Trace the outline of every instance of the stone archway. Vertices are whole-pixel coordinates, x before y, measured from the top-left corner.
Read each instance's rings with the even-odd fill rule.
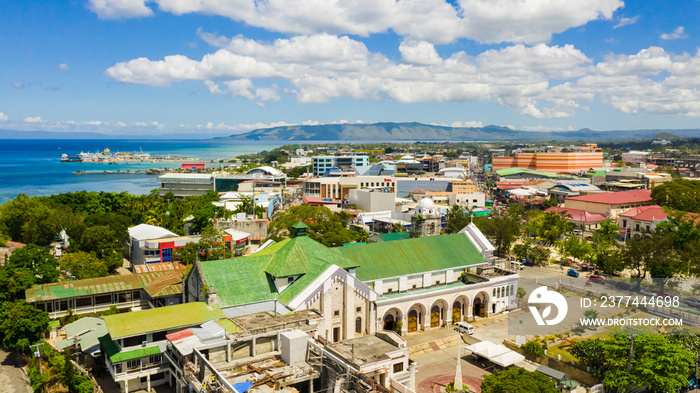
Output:
[[[427,323],[426,319],[429,321],[430,316],[427,314],[426,309],[424,305],[420,303],[415,303],[409,307],[407,317],[407,330],[409,333],[418,331],[423,329],[423,326]]]
[[[385,313],[382,322],[382,329],[390,331],[396,331],[398,326],[398,322],[402,321],[403,317],[401,311],[396,308],[392,308]]]
[[[438,327],[442,326],[444,321],[447,319],[449,311],[448,307],[448,303],[443,299],[439,299],[434,302],[430,308],[429,312],[430,318],[430,328]]]
[[[464,295],[457,295],[453,300],[451,307],[451,318],[453,322],[465,321],[467,317],[471,315],[470,302],[468,298]]]
[[[474,317],[485,317],[491,314],[490,310],[488,309],[489,303],[489,295],[483,291],[478,293],[474,299],[473,312]]]
[[[395,331],[396,329],[396,322],[393,314],[388,314],[384,316],[383,323],[383,330]]]

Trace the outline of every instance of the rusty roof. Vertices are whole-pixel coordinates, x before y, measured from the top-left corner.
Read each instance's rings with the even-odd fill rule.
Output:
[[[149,285],[155,282],[163,275],[176,273],[180,278],[184,272],[184,268],[176,270],[135,274],[120,275],[88,279],[58,282],[50,284],[36,285],[30,288],[25,291],[26,299],[28,303],[51,300],[62,299],[131,290],[144,289]]]

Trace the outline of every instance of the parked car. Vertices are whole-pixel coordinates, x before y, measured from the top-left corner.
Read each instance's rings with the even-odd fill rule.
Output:
[[[654,297],[657,296],[657,293],[647,289],[641,289],[640,292],[641,295]]]
[[[594,282],[592,283],[606,284],[606,280],[602,277],[598,275],[592,275],[589,277],[589,281]]]
[[[579,272],[578,272],[575,270],[570,268],[567,272],[567,275],[573,277],[579,277]]]
[[[615,282],[615,287],[620,290],[624,290],[631,291],[633,288],[634,287],[630,284],[624,281],[619,281]]]

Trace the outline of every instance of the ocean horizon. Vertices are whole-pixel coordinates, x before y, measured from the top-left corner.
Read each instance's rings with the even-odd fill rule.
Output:
[[[277,141],[232,141],[208,139],[204,140],[93,140],[65,139],[37,140],[6,139],[0,141],[0,205],[22,194],[33,196],[45,196],[69,192],[84,191],[127,192],[138,195],[148,193],[159,186],[156,175],[104,175],[100,174],[74,175],[75,171],[143,171],[153,168],[180,167],[180,163],[147,162],[143,163],[118,163],[114,165],[96,163],[60,162],[61,154],[74,156],[82,152],[96,152],[108,149],[112,152],[145,152],[153,156],[170,154],[202,159],[230,159],[242,154],[259,152],[273,149],[284,144]],[[212,163],[206,166],[217,166]]]

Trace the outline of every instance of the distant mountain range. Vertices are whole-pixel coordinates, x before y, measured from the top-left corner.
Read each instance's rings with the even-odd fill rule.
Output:
[[[634,130],[595,131],[586,128],[574,131],[538,132],[515,130],[505,127],[491,125],[483,127],[460,127],[438,126],[412,122],[408,123],[337,124],[285,126],[253,130],[247,133],[221,137],[216,139],[268,141],[374,141],[593,141],[602,141],[652,138],[656,135],[665,132],[684,137],[700,137],[700,129],[656,129]]]

